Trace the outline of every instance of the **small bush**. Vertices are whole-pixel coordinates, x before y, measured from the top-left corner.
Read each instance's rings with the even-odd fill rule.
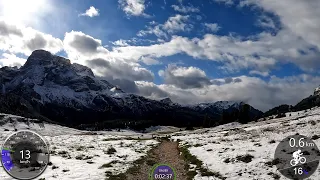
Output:
[[[112,162],[104,164],[98,169],[113,167],[112,166]]]
[[[111,147],[109,147],[106,153],[109,154],[113,154],[117,152],[115,148]]]
[[[82,159],[84,160],[88,160],[94,158],[91,156],[86,156]]]
[[[274,118],[279,118],[286,117],[285,113],[280,113]]]
[[[210,171],[207,169],[201,168],[200,171],[201,175],[204,176],[211,176],[219,178],[217,179],[222,179],[222,180],[226,179],[226,178],[222,176],[219,172],[214,172]]]
[[[126,179],[126,175],[123,173],[121,173],[117,175],[110,175],[108,179],[107,177],[107,180],[125,180]]]
[[[56,151],[55,150],[51,150],[50,153],[51,154],[56,154]]]
[[[158,163],[156,161],[152,159],[149,159],[146,161],[147,165],[152,166]]]
[[[273,127],[266,127],[268,128],[264,128],[263,131],[266,132],[274,132],[276,129]]]
[[[275,140],[271,140],[270,142],[269,140],[269,144],[272,144],[277,142]]]
[[[69,153],[66,151],[61,151],[57,153],[60,155],[65,155]]]
[[[196,171],[189,171],[188,170],[187,175],[190,179],[194,179],[192,178],[194,177],[198,174],[197,173]]]
[[[83,160],[84,156],[83,154],[79,155],[74,158],[78,160]]]
[[[308,122],[310,123],[310,124],[314,126],[315,124],[316,126],[316,122],[312,120]]]
[[[320,138],[318,135],[314,135],[310,138],[313,140],[316,140]]]
[[[82,151],[86,148],[84,146],[80,146],[75,149],[78,151]]]
[[[235,158],[239,161],[241,161],[247,163],[251,162],[254,157],[255,156],[253,156],[249,154],[245,154],[247,155],[238,156]]]
[[[280,161],[277,157],[276,159],[274,159],[271,161],[266,162],[265,164],[269,167],[271,167],[280,163]]]
[[[266,174],[269,175],[275,179],[278,180],[276,179],[280,179],[280,176],[279,175],[272,172],[270,172]]]
[[[259,143],[255,143],[254,146],[260,147],[263,146]]]
[[[111,176],[112,174],[112,172],[110,171],[106,171],[105,174],[107,176]]]
[[[223,162],[228,163],[230,163],[230,158],[226,158]]]

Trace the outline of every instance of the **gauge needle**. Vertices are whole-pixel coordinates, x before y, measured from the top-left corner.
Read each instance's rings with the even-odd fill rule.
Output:
[[[14,152],[14,151],[7,148],[3,148],[3,150],[8,150],[6,151]]]

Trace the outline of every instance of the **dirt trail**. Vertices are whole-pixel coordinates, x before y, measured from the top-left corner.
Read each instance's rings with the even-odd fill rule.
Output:
[[[132,172],[128,171],[127,174],[127,180],[147,180],[148,178],[149,173],[154,164],[159,163],[163,163],[168,164],[173,168],[175,169],[177,176],[177,180],[187,180],[187,177],[185,167],[186,163],[185,162],[180,155],[180,153],[178,149],[178,143],[176,142],[166,141],[162,141],[159,145],[150,151],[146,157],[145,157],[143,162],[137,167],[136,166],[136,170]]]

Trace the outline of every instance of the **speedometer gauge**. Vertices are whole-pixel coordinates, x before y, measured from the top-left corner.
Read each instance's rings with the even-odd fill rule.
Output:
[[[34,132],[27,130],[23,130],[14,133],[7,138],[4,143],[1,149],[1,162],[3,167],[7,173],[11,176],[16,179],[25,180],[30,180],[35,178],[42,174],[46,168],[49,162],[49,150],[46,141],[38,134]]]

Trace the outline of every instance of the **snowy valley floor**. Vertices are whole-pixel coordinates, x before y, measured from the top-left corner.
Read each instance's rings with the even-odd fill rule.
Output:
[[[22,117],[16,116],[0,114],[0,143],[2,144],[5,139],[9,134],[13,133],[15,128],[19,130],[28,128],[44,136],[50,144],[51,155],[50,160],[53,163],[47,169],[39,178],[45,178],[45,180],[85,180],[89,179],[96,180],[104,180],[107,176],[126,172],[133,164],[138,159],[146,155],[148,151],[157,145],[160,142],[152,138],[152,134],[157,134],[157,136],[170,136],[172,141],[178,141],[181,148],[185,147],[193,155],[203,163],[202,167],[211,173],[201,173],[199,169],[192,164],[189,171],[196,174],[194,180],[203,180],[226,179],[234,180],[249,179],[265,180],[270,179],[286,179],[277,170],[275,166],[270,166],[268,162],[272,161],[276,147],[280,141],[288,136],[298,133],[310,137],[320,134],[320,108],[315,108],[308,111],[286,113],[287,117],[241,125],[234,123],[224,125],[213,128],[200,129],[192,131],[179,131],[175,128],[164,128],[158,127],[149,129],[149,133],[143,134],[126,130],[120,132],[112,131],[100,131],[95,135],[91,135],[87,132],[50,124],[44,124],[44,128],[35,123],[26,124],[18,121]],[[5,173],[2,167],[0,169],[0,180],[11,180],[12,178]],[[244,162],[235,160],[238,156],[251,155],[250,161]],[[309,179],[319,179],[320,175],[320,171],[318,169]],[[313,138],[315,143],[320,146],[320,139]],[[11,122],[8,119],[10,116]]]

